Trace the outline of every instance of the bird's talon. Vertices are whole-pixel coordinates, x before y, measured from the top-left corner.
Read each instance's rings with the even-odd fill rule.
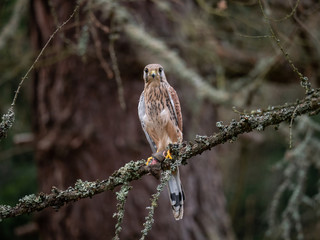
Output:
[[[169,149],[166,153],[166,154],[165,158],[168,159],[173,159],[171,155],[170,151]]]
[[[152,156],[148,158],[146,164],[147,166],[152,162],[153,158]]]

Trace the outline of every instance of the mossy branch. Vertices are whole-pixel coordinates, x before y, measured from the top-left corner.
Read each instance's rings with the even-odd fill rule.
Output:
[[[113,240],[118,240],[120,239],[119,235],[122,229],[122,223],[125,211],[125,206],[126,200],[130,190],[133,188],[130,186],[126,183],[127,184],[123,184],[120,190],[116,193],[117,205],[117,212],[112,216],[115,218],[117,218],[117,222],[115,226],[115,235],[113,238]]]
[[[2,120],[0,124],[0,140],[5,137],[6,137],[8,131],[12,126],[14,122],[15,118],[15,113],[14,115],[13,107],[10,107],[7,113],[2,116]]]
[[[141,231],[142,235],[140,239],[140,240],[144,240],[148,233],[151,229],[154,222],[154,213],[156,206],[157,208],[158,203],[157,203],[161,193],[163,189],[167,184],[172,175],[171,170],[166,170],[161,173],[161,176],[160,183],[157,187],[157,192],[151,196],[151,205],[148,207],[146,208],[149,210],[148,214],[145,218],[145,221],[143,225],[144,227],[145,228]]]
[[[299,116],[306,114],[312,115],[317,114],[320,110],[320,89],[316,89],[313,93],[294,103],[276,107],[269,107],[268,110],[260,110],[254,111],[250,114],[240,113],[240,119],[237,121],[233,119],[230,124],[224,126],[222,122],[218,122],[217,127],[221,130],[211,136],[196,136],[195,140],[189,142],[185,141],[180,144],[171,144],[169,147],[172,153],[174,160],[166,159],[161,163],[155,164],[150,168],[145,166],[145,160],[131,161],[113,173],[108,179],[101,181],[95,181],[91,182],[78,180],[74,186],[62,191],[53,187],[50,194],[41,193],[29,195],[19,200],[19,203],[15,206],[0,205],[0,220],[16,216],[41,210],[50,206],[57,209],[70,202],[74,202],[83,198],[87,198],[108,190],[112,190],[116,187],[138,179],[147,174],[159,169],[169,169],[181,164],[186,164],[188,159],[225,142],[232,142],[236,140],[238,135],[256,130],[263,131],[266,127],[274,125],[278,126],[282,122],[289,122]]]

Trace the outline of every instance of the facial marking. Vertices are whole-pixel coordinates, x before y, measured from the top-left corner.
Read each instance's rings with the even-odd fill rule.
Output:
[[[145,83],[148,83],[154,80],[161,82],[162,82],[165,80],[164,71],[163,67],[159,64],[148,64],[144,69],[144,77]]]

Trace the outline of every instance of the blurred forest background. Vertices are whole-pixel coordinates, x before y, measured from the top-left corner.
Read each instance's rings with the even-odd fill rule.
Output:
[[[0,141],[0,203],[13,206],[23,196],[41,191],[49,192],[52,186],[64,189],[74,184],[77,179],[87,180],[106,179],[112,172],[131,160],[146,159],[151,152],[140,126],[137,113],[138,100],[143,88],[142,72],[145,65],[155,62],[163,65],[169,82],[176,90],[180,99],[184,121],[184,140],[192,140],[197,135],[210,135],[217,131],[216,122],[221,120],[226,124],[238,117],[237,111],[250,111],[254,109],[265,109],[303,98],[306,92],[300,85],[300,79],[288,59],[292,60],[300,72],[309,78],[313,88],[319,87],[320,37],[320,2],[315,0],[248,0],[244,1],[220,0],[84,0],[74,1],[52,0],[1,0],[0,7],[0,114],[7,113],[19,82],[55,30],[80,6],[72,18],[54,37],[24,83],[15,107],[16,121],[6,137]],[[162,194],[155,215],[155,222],[148,239],[319,239],[320,232],[319,209],[320,197],[319,130],[320,118],[303,116],[292,124],[284,123],[279,126],[242,135],[232,143],[225,144],[197,157],[180,170],[186,196],[185,218],[177,223],[173,219],[166,190]],[[116,209],[115,193],[107,192],[63,207],[57,212],[50,208],[35,214],[8,219],[0,223],[0,239],[112,239],[115,221],[112,216]],[[121,239],[138,239],[151,195],[159,182],[151,176],[145,176],[143,180],[132,183],[133,188],[128,197]]]

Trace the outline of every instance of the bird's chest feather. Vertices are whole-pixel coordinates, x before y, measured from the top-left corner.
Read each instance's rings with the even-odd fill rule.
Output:
[[[145,90],[145,94],[146,112],[145,119],[148,126],[154,128],[161,128],[165,127],[167,123],[170,118],[170,112],[168,108],[167,103],[169,100],[170,102],[169,97],[165,87],[161,85],[155,87],[151,87]]]

